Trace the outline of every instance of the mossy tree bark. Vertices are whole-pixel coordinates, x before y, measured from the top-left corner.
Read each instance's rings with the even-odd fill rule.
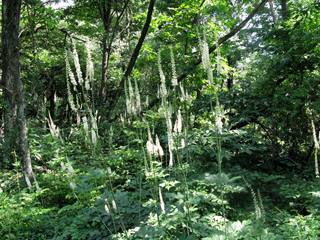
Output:
[[[27,135],[26,116],[26,104],[23,87],[20,76],[20,65],[19,42],[18,35],[19,37],[19,28],[21,5],[21,0],[3,0],[2,3],[2,84],[4,87],[4,95],[7,106],[5,114],[5,143],[6,151],[5,155],[12,164],[13,160],[13,156],[12,152],[15,152],[19,160],[22,164],[23,173],[27,184],[32,183],[35,181],[31,163],[29,144]]]

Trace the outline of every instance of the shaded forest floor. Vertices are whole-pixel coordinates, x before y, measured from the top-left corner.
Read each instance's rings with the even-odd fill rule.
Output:
[[[218,165],[214,154],[212,142],[203,140],[214,139],[207,136],[201,138],[201,131],[191,132],[188,146],[177,150],[174,155],[175,163],[173,167],[168,166],[169,157],[148,156],[142,148],[136,135],[129,136],[126,145],[120,143],[126,139],[121,136],[113,142],[113,146],[108,145],[110,139],[100,139],[100,147],[95,149],[84,141],[82,129],[74,128],[73,134],[69,129],[62,130],[61,139],[57,139],[38,130],[29,132],[35,172],[40,190],[26,188],[19,171],[20,165],[16,162],[14,170],[1,172],[0,213],[0,239],[297,239],[320,239],[320,223],[319,208],[320,200],[319,179],[313,177],[312,166],[304,166],[299,169],[292,167],[290,171],[280,167],[271,171],[267,161],[258,157],[270,155],[266,143],[260,142],[255,144],[246,139],[247,151],[235,154],[234,145],[222,146],[222,150],[225,154],[222,164],[222,174],[218,174]],[[247,133],[246,138],[252,138]]]

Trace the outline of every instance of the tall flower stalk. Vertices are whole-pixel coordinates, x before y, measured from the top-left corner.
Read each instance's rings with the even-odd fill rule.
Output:
[[[216,99],[216,106],[213,110],[212,100],[210,97],[210,101],[211,109],[214,115],[216,142],[217,140],[217,150],[218,172],[221,177],[222,171],[221,165],[222,163],[222,159],[221,152],[222,148],[221,143],[222,141],[221,136],[223,132],[222,113],[221,108],[219,102],[219,95],[218,97],[220,82],[220,76],[222,68],[221,67],[221,56],[218,38],[216,37],[217,61],[217,81],[214,94]],[[208,79],[209,91],[211,91],[213,84],[213,72],[211,66],[211,62],[210,58],[209,47],[206,41],[205,35],[204,33],[204,38],[202,48],[201,46],[202,52],[202,61],[204,70],[207,72]],[[224,190],[222,184],[220,187],[222,204],[222,208],[225,228],[225,235],[228,240],[225,212],[224,201]]]
[[[320,137],[320,131],[319,134],[318,139],[317,136],[315,126],[313,119],[311,119],[313,134],[315,149],[315,172],[316,178],[319,178],[320,177],[319,174],[318,157],[317,159],[318,152],[320,148],[319,142],[318,140]]]
[[[185,200],[186,204],[189,200],[188,186],[185,169],[183,167],[177,144],[177,139],[181,141],[181,145],[185,145],[184,141],[180,140],[182,129],[182,120],[181,111],[177,109],[177,97],[176,90],[179,84],[176,75],[176,69],[174,56],[173,51],[171,46],[170,48],[170,52],[172,72],[172,82],[171,82],[173,89],[173,100],[172,98],[173,108],[168,100],[168,91],[166,87],[166,83],[164,74],[162,69],[161,56],[161,49],[159,50],[158,55],[158,66],[160,79],[159,96],[163,110],[164,117],[166,122],[168,142],[169,163],[168,166],[170,167],[169,170],[172,171],[175,166],[175,159],[177,162],[176,168],[181,170],[181,173],[184,185],[185,196]],[[187,226],[187,232],[189,235],[190,227],[192,228],[190,211],[188,205],[186,205],[187,211],[187,216],[189,220],[190,226]],[[186,103],[187,99],[188,99],[187,95],[180,83],[180,88],[182,96],[182,101]],[[174,128],[171,120],[173,113],[176,113],[177,120],[175,121]],[[161,205],[163,211],[164,205]],[[174,156],[174,152],[176,153]]]
[[[85,138],[88,143],[92,145],[93,149],[93,155],[95,155],[97,144],[98,135],[97,118],[97,114],[94,114],[94,100],[93,89],[91,89],[94,79],[94,71],[90,46],[88,42],[86,45],[87,54],[86,65],[86,74],[85,81],[83,78],[78,56],[77,51],[75,46],[73,46],[72,54],[77,78],[77,82],[70,65],[69,58],[71,54],[70,50],[66,50],[65,54],[65,58],[67,73],[66,73],[68,96],[68,100],[70,105],[73,112],[77,114],[77,119],[81,120],[79,109],[80,111],[80,106],[79,100],[84,99],[86,102],[80,105],[83,106],[84,106],[86,115],[82,117],[82,123],[84,128],[85,134]],[[73,96],[71,92],[71,87],[69,82],[69,78],[71,83],[76,94],[76,105]],[[90,88],[92,93],[91,99],[89,99],[89,93]],[[91,109],[89,103],[89,102],[91,102]],[[79,96],[82,94],[83,98]]]
[[[160,48],[158,55],[158,66],[160,78],[160,94],[162,105],[165,111],[164,110],[164,115],[166,120],[167,132],[168,139],[169,159],[169,166],[173,168],[174,163],[173,154],[174,147],[173,149],[174,143],[172,132],[171,112],[171,108],[167,100],[168,92],[166,88],[166,83],[164,74],[162,69],[161,58],[161,50]],[[175,83],[172,84],[175,86]]]

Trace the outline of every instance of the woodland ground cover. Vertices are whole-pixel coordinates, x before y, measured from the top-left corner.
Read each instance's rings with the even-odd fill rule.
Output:
[[[79,1],[63,11],[54,11],[39,1],[23,5],[21,24],[27,30],[33,22],[37,28],[21,37],[21,76],[28,96],[27,123],[32,165],[36,180],[33,184],[23,178],[23,164],[17,148],[9,153],[5,140],[1,138],[0,215],[0,239],[279,239],[320,239],[320,192],[318,163],[319,93],[319,23],[320,3],[312,1],[274,1],[274,7],[265,7],[266,0],[253,6],[249,2],[203,1],[200,5],[194,1],[161,2],[157,5],[138,57],[133,57],[142,39],[135,36],[147,26],[150,7],[143,1]],[[6,122],[4,115],[8,114],[9,104],[3,100],[1,107],[1,121]],[[241,31],[239,26],[248,19],[252,21],[249,26]],[[43,40],[38,45],[33,34],[42,34]],[[233,33],[235,29],[240,32],[227,43]],[[57,40],[57,44],[50,44],[49,38]],[[37,33],[38,29],[46,29],[46,33]],[[242,20],[245,12],[250,16]]]
[[[306,173],[294,173],[286,171],[267,173],[261,165],[255,168],[241,165],[242,160],[256,162],[259,155],[268,155],[268,144],[244,131],[234,132],[228,136],[224,136],[221,152],[226,155],[221,166],[225,173],[218,175],[218,164],[216,160],[216,138],[210,129],[202,131],[194,130],[189,132],[190,140],[185,148],[177,150],[181,163],[168,168],[169,159],[153,158],[152,163],[142,151],[137,131],[129,132],[128,145],[116,147],[118,140],[123,141],[123,137],[114,137],[108,153],[103,153],[107,149],[99,149],[99,154],[94,158],[85,140],[84,131],[75,127],[71,136],[68,128],[61,135],[69,138],[68,143],[64,143],[47,133],[31,131],[32,141],[32,151],[41,158],[35,168],[37,180],[42,189],[29,192],[23,185],[19,172],[19,164],[16,165],[16,172],[2,172],[1,213],[2,237],[10,239],[160,239],[223,239],[228,235],[228,239],[318,239],[319,233],[319,184],[318,179],[310,179]],[[145,168],[145,160],[153,171],[146,175]],[[68,162],[65,167],[60,164],[64,162],[67,156]],[[240,146],[234,143],[242,141]]]

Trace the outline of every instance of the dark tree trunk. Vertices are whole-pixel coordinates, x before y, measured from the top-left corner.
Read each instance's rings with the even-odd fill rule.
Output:
[[[104,3],[99,6],[100,13],[102,18],[105,32],[105,35],[102,41],[103,48],[102,69],[102,75],[100,88],[99,93],[99,97],[100,101],[99,104],[101,104],[105,101],[106,95],[106,91],[107,75],[109,64],[110,48],[108,42],[109,44],[109,36],[110,24],[112,19],[111,12],[111,4],[108,0],[106,4]]]
[[[109,56],[107,48],[107,41],[105,38],[102,43],[103,45],[103,50],[102,67],[102,75],[100,88],[99,93],[99,97],[100,101],[99,104],[103,104],[101,103],[104,102],[106,97],[106,90],[107,74],[109,61],[108,56]]]
[[[5,155],[12,164],[13,158],[12,152],[15,152],[19,160],[22,164],[23,173],[27,184],[35,182],[34,174],[32,169],[26,123],[26,103],[22,84],[20,76],[20,66],[19,43],[18,39],[21,4],[21,0],[3,0],[2,3],[2,80],[4,88],[4,95],[7,106],[5,113]]]
[[[103,50],[102,67],[102,76],[100,88],[99,93],[99,105],[103,104],[110,93],[110,89],[108,89],[107,84],[107,76],[109,67],[112,45],[117,33],[121,18],[122,18],[128,6],[129,0],[126,0],[121,8],[121,4],[111,4],[111,1],[107,1],[99,5],[99,8],[105,31],[105,35],[102,41]],[[120,13],[116,16],[112,14],[112,10]],[[115,17],[116,19],[115,23],[111,27],[112,21]]]
[[[233,70],[231,70],[228,74],[227,82],[227,86],[228,90],[231,90],[233,86],[234,74]],[[234,67],[237,62],[237,58],[236,54],[234,55],[228,55],[227,58],[228,65],[232,68]],[[239,59],[241,58],[239,57],[238,57]]]
[[[287,0],[281,0],[281,6],[282,18],[284,19],[288,19],[287,4]]]
[[[4,0],[2,7],[2,82],[4,95],[4,99],[6,106],[4,114],[4,136],[5,140],[4,144],[5,158],[8,163],[11,167],[14,160],[13,157],[14,147],[16,144],[15,140],[17,133],[13,129],[14,122],[14,118],[16,114],[16,106],[13,101],[13,79],[21,76],[19,71],[15,71],[17,66],[19,69],[19,49],[18,38],[12,39],[12,36],[18,33],[19,20],[20,8],[21,1],[16,1]]]
[[[227,84],[227,89],[230,90],[232,89],[233,85],[233,72],[229,72],[231,73],[228,73]]]

